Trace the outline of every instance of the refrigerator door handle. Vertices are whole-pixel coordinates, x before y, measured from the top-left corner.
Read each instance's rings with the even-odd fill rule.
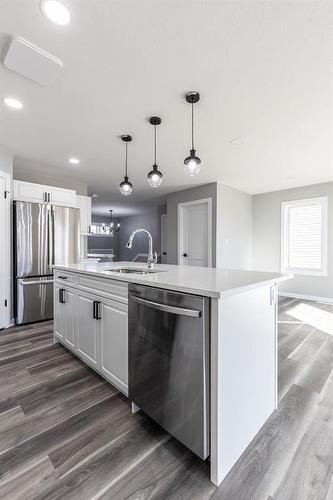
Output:
[[[23,286],[38,285],[42,285],[51,284],[55,281],[52,279],[48,280],[21,280],[20,283]]]
[[[48,252],[49,260],[48,264],[50,268],[54,263],[54,243],[55,245],[54,238],[54,219],[53,208],[51,207],[49,211],[49,215],[48,234]]]

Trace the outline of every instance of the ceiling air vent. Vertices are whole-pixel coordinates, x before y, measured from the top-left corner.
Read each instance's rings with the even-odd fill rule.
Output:
[[[29,42],[19,37],[14,37],[10,43],[3,62],[4,62],[5,67],[29,79],[38,84],[45,86],[53,82],[58,76],[63,68],[63,64],[60,60],[43,50]]]

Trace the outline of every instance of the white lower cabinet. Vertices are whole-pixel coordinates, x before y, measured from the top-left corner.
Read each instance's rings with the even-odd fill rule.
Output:
[[[77,328],[75,319],[76,317],[76,306],[75,301],[76,297],[75,290],[69,287],[59,285],[55,283],[54,294],[54,332],[56,337],[61,340],[71,348],[75,348]]]
[[[54,289],[54,333],[55,337],[59,340],[64,340],[64,336],[65,326],[64,328],[65,310],[64,305],[61,301],[61,297],[63,286],[55,284]]]
[[[78,334],[77,351],[80,357],[92,366],[97,368],[99,364],[98,354],[99,348],[99,337],[98,333],[99,325],[98,321],[95,317],[94,311],[96,308],[96,303],[98,299],[96,296],[86,292],[78,291]]]
[[[100,311],[100,333],[101,349],[100,368],[101,372],[108,380],[119,388],[122,387],[124,392],[127,391],[128,383],[128,305],[124,304],[112,300],[104,299],[101,304]]]
[[[128,307],[121,295],[119,301],[97,295],[93,293],[79,289],[74,286],[65,286],[56,281],[54,287],[54,332],[55,338],[67,346],[86,363],[97,371],[122,392],[127,395],[128,391]]]

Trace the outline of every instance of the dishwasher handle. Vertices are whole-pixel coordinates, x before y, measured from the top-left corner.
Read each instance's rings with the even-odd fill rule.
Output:
[[[183,316],[195,317],[197,318],[201,317],[201,311],[199,310],[183,308],[160,303],[144,299],[131,295],[130,298],[133,302],[146,306],[159,311],[170,313]]]

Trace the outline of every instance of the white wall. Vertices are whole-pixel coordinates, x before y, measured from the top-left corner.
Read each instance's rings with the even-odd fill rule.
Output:
[[[292,280],[286,282],[280,286],[280,291],[290,293],[333,299],[333,182],[326,183],[262,194],[253,196],[253,268],[257,270],[266,270],[280,272],[281,268],[281,202],[306,198],[328,196],[328,273],[326,277],[318,276],[312,276],[298,275]]]
[[[50,169],[45,169],[43,165],[33,164],[27,162],[22,165],[15,162],[13,169],[13,175],[14,179],[24,181],[64,188],[76,190],[79,195],[87,195],[87,183],[80,181],[80,174],[79,170],[69,175],[67,171],[55,167],[51,174]]]
[[[252,269],[252,196],[248,194],[219,183],[217,183],[217,227],[216,250],[216,266],[221,268],[240,269]]]
[[[12,177],[13,173],[13,158],[12,154],[5,149],[1,147],[0,148],[0,170],[7,173]]]

